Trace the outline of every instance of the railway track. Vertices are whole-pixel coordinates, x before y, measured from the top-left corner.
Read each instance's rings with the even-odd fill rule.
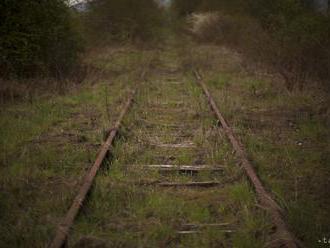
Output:
[[[92,234],[103,239],[96,241],[108,247],[230,247],[244,235],[249,236],[251,232],[249,225],[250,217],[261,216],[260,222],[268,223],[255,227],[257,238],[273,247],[298,247],[296,239],[289,231],[283,217],[283,212],[263,186],[246,156],[244,149],[221,114],[199,73],[196,73],[196,81],[172,70],[173,73],[156,73],[139,86],[138,92],[132,91],[115,125],[109,132],[109,136],[101,148],[96,160],[86,175],[81,187],[67,214],[58,227],[55,237],[49,247],[58,248],[68,243],[77,247],[91,247],[94,239],[87,238]],[[113,161],[109,170],[101,172],[95,183],[96,176],[107,154],[111,152]],[[254,187],[258,201],[262,208],[256,206],[254,194],[249,191],[246,176]],[[123,130],[122,134],[114,145],[119,129]],[[89,201],[86,201],[87,195],[92,190]],[[82,216],[77,218],[80,211]],[[96,186],[92,189],[94,182]]]

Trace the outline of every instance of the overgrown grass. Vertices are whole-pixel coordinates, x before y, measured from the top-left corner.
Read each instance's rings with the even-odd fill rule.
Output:
[[[204,67],[203,61],[209,56],[206,46],[196,46],[192,45],[196,55],[192,58],[196,66],[202,68],[206,82],[218,104],[220,110],[233,128],[237,136],[241,138],[256,169],[258,174],[268,190],[272,192],[275,198],[287,212],[287,216],[290,227],[298,237],[309,247],[317,247],[317,241],[329,232],[329,194],[327,190],[329,173],[329,145],[328,116],[321,106],[328,97],[326,93],[312,87],[304,91],[294,91],[289,93],[278,77],[258,71],[254,72],[243,70],[237,65],[237,55],[232,53],[230,62],[230,51],[218,49],[218,59],[213,57],[211,61],[213,68]],[[209,46],[209,53],[214,53],[214,46]],[[249,240],[243,240],[248,244]]]
[[[271,239],[266,230],[270,230],[269,219],[261,210],[255,207],[255,196],[236,163],[230,147],[225,138],[219,131],[202,93],[190,76],[186,76],[177,71],[180,67],[180,60],[172,46],[167,48],[160,54],[160,60],[149,76],[148,81],[141,85],[133,107],[124,122],[121,137],[117,141],[112,156],[112,162],[107,170],[102,172],[98,177],[89,202],[74,227],[73,234],[69,241],[70,245],[77,244],[91,246],[99,242],[106,246],[119,247],[225,247],[233,246],[238,247],[262,247],[267,239]],[[208,163],[212,165],[224,165],[225,171],[221,173],[202,172],[196,175],[175,173],[162,173],[156,170],[145,169],[142,165],[155,164],[192,164],[199,165]],[[166,189],[157,186],[157,182],[184,182],[217,180],[222,186],[210,189],[192,189],[188,188]],[[183,230],[183,224],[197,224],[226,223],[230,226],[221,228],[204,227],[199,234],[178,235],[177,231]],[[158,147],[157,144],[177,144],[192,140],[199,148],[170,148]],[[226,234],[223,230],[231,229],[233,234]]]
[[[93,161],[108,129],[112,126],[117,117],[122,106],[128,95],[128,91],[140,73],[140,68],[149,59],[142,53],[138,55],[130,55],[136,53],[123,48],[120,55],[114,59],[102,58],[103,66],[99,64],[100,70],[90,73],[81,86],[61,96],[57,95],[50,97],[35,97],[33,102],[19,102],[14,104],[3,106],[0,115],[0,165],[0,186],[1,190],[0,217],[1,221],[0,234],[0,247],[45,247],[53,237],[56,226],[69,207],[78,188],[82,177]],[[113,62],[118,64],[117,70],[130,68],[130,72],[125,75],[117,75],[109,74],[109,65]],[[99,63],[100,58],[94,55],[94,59],[90,56],[89,61],[91,65]]]
[[[272,239],[272,224],[265,210],[257,207],[256,196],[239,166],[225,135],[220,130],[200,89],[195,84],[192,76],[185,72],[189,66],[204,66],[206,80],[222,111],[244,143],[261,179],[288,213],[288,221],[299,238],[312,246],[314,237],[327,232],[327,179],[326,129],[322,120],[314,114],[312,120],[307,109],[316,100],[306,93],[294,95],[263,78],[242,72],[238,55],[226,49],[215,52],[210,46],[196,46],[188,42],[174,50],[175,40],[171,40],[163,50],[137,52],[134,48],[110,49],[105,52],[94,51],[89,62],[96,69],[80,89],[65,96],[42,100],[26,106],[20,104],[4,109],[1,113],[1,131],[6,143],[1,143],[1,169],[0,217],[3,224],[0,228],[0,247],[16,247],[30,245],[44,248],[54,235],[54,229],[70,205],[84,173],[93,161],[98,148],[106,132],[116,118],[127,95],[127,88],[134,85],[144,66],[149,68],[148,80],[141,84],[132,109],[125,119],[110,160],[105,163],[96,180],[88,201],[76,222],[68,245],[90,247],[97,244],[114,247],[263,247]],[[223,172],[205,172],[197,174],[165,173],[146,169],[141,165],[162,164],[221,165],[225,167]],[[219,187],[208,189],[177,188],[172,189],[157,187],[158,182],[188,182],[192,181],[216,181],[220,183]],[[183,224],[207,224],[212,223],[230,223],[220,228],[209,227],[201,228],[201,233],[181,235],[176,232],[184,230]],[[175,148],[159,147],[158,144],[178,144],[191,141],[198,147]],[[296,114],[297,109],[304,101],[306,109]],[[317,142],[323,146],[312,146]]]

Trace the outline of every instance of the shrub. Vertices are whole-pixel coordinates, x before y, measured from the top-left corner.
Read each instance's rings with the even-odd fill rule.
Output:
[[[291,89],[296,86],[302,87],[305,81],[309,79],[326,80],[330,78],[330,69],[329,65],[330,55],[330,19],[326,16],[317,14],[306,8],[303,2],[296,0],[282,0],[266,6],[265,1],[258,0],[265,4],[258,8],[254,8],[254,16],[259,22],[271,38],[272,42],[267,44],[273,46],[273,49],[268,49],[268,56],[272,56],[278,63],[273,63],[286,80],[288,88]]]
[[[305,3],[299,0],[280,0],[276,1],[256,0],[249,0],[244,4],[239,0],[230,1],[228,0],[219,1],[211,0],[203,0],[197,8],[205,11],[214,10],[219,10],[217,21],[207,22],[199,32],[198,36],[199,40],[210,41],[229,46],[245,54],[249,61],[259,61],[273,69],[281,74],[285,80],[288,89],[301,88],[310,80],[317,80],[325,82],[329,82],[330,76],[330,17],[318,14],[309,9]]]
[[[90,9],[86,16],[86,25],[88,28],[87,32],[89,36],[89,41],[94,41],[96,40],[106,42],[114,40],[119,41],[136,40],[140,40],[144,41],[151,40],[157,37],[162,18],[160,9],[154,0],[99,0],[90,3]]]
[[[33,0],[1,0],[0,5],[0,68],[2,72],[2,77],[23,77],[48,76],[61,77],[69,73],[77,61],[79,52],[81,49],[81,43],[80,38],[73,25],[70,10],[63,0],[49,0],[45,1]]]
[[[174,0],[172,4],[172,9],[176,14],[179,17],[184,17],[196,11],[202,2],[202,0]]]

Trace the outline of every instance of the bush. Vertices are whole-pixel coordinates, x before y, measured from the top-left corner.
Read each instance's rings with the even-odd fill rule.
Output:
[[[154,0],[99,0],[90,3],[89,10],[86,16],[86,27],[88,28],[87,32],[89,36],[89,40],[93,42],[96,40],[101,41],[104,43],[115,40],[116,41],[125,41],[129,40],[134,41],[138,40],[147,41],[157,38],[159,29],[158,28],[161,24],[161,12],[157,4]]]
[[[257,9],[256,2],[253,9],[254,16],[270,37],[271,43],[267,44],[274,47],[268,51],[268,57],[273,56],[273,63],[285,79],[290,90],[297,86],[302,88],[305,81],[309,79],[326,80],[330,79],[330,69],[329,65],[330,57],[330,21],[329,17],[317,14],[306,8],[305,3],[297,0],[283,0],[277,1],[272,4],[266,4],[265,1],[259,0],[261,3]]]
[[[196,11],[201,4],[202,2],[202,0],[174,0],[172,4],[172,9],[176,14],[179,17],[184,17]]]
[[[305,2],[298,0],[280,0],[276,1],[258,0],[249,0],[244,4],[239,0],[232,1],[226,0],[221,1],[209,0],[202,0],[199,7],[194,8],[206,11],[213,10],[218,10],[218,21],[207,22],[199,33],[199,40],[210,41],[229,46],[245,54],[249,61],[259,61],[273,69],[281,74],[285,80],[288,89],[301,88],[310,80],[317,80],[329,83],[330,75],[330,17],[316,13],[305,4]]]
[[[73,25],[70,10],[63,0],[49,0],[45,1],[33,0],[1,0],[0,5],[0,68],[3,73],[1,77],[25,77],[46,76],[61,77],[69,73],[77,61],[79,52],[81,51],[81,40]]]

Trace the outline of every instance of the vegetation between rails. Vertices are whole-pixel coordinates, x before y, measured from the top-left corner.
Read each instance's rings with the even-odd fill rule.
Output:
[[[235,161],[224,135],[219,133],[212,115],[202,92],[190,77],[185,78],[180,69],[180,60],[172,46],[166,48],[152,64],[148,79],[140,88],[133,108],[125,120],[121,134],[112,154],[112,162],[110,167],[99,175],[89,201],[73,229],[69,244],[78,246],[92,246],[97,244],[106,247],[216,247],[222,246],[249,247],[261,247],[271,239],[269,217],[261,210],[255,206],[256,199]],[[149,164],[196,164],[224,165],[225,169],[222,173],[203,172],[196,175],[174,173],[163,173],[142,167]],[[199,189],[181,188],[165,189],[157,186],[157,182],[176,182],[207,181],[214,180],[220,182],[221,186],[211,189]],[[184,230],[184,224],[230,223],[219,228],[207,227],[195,234],[181,235],[176,232]],[[198,148],[160,148],[159,144],[173,144],[187,142],[192,140]]]
[[[1,173],[0,182],[1,191],[0,196],[0,220],[2,224],[0,228],[0,247],[45,247],[51,240],[56,226],[69,207],[76,193],[85,170],[89,168],[107,131],[115,121],[128,95],[128,88],[141,73],[141,67],[145,66],[150,58],[150,54],[138,51],[128,47],[124,51],[111,49],[111,57],[101,54],[95,55],[88,61],[103,72],[95,71],[83,85],[65,96],[53,96],[49,98],[42,98],[28,104],[20,103],[1,109],[0,116],[0,169]],[[114,73],[123,70],[131,72],[119,75]]]
[[[69,206],[78,187],[81,177],[95,157],[97,149],[125,99],[127,87],[137,80],[142,71],[148,68],[152,70],[152,81],[144,83],[145,91],[139,93],[138,101],[144,103],[154,99],[157,103],[169,103],[170,110],[179,109],[178,113],[165,116],[157,111],[144,111],[143,105],[134,107],[137,114],[130,115],[116,145],[110,170],[107,163],[97,180],[89,201],[74,229],[70,244],[105,244],[119,246],[167,246],[216,247],[220,245],[239,247],[262,247],[273,238],[268,216],[259,208],[252,190],[239,168],[224,137],[217,133],[214,120],[208,112],[201,92],[191,84],[193,79],[187,72],[194,68],[201,68],[216,100],[235,131],[243,141],[262,181],[286,211],[290,227],[298,238],[311,247],[329,233],[329,195],[327,191],[329,174],[329,130],[329,96],[314,80],[328,80],[328,42],[329,26],[328,17],[314,14],[297,1],[279,1],[265,5],[264,1],[204,1],[175,1],[175,9],[182,2],[180,16],[190,14],[197,10],[217,10],[220,15],[198,35],[199,44],[179,35],[164,32],[165,17],[151,1],[103,1],[91,6],[90,12],[78,13],[71,10],[61,1],[40,2],[30,0],[19,6],[18,1],[4,1],[0,3],[1,20],[0,66],[7,84],[16,90],[8,93],[2,83],[0,90],[4,105],[0,113],[0,189],[0,247],[46,246],[52,237],[54,229]],[[154,180],[175,180],[186,183],[192,178],[185,176],[167,176],[142,170],[128,170],[124,165],[132,163],[151,163],[155,161],[182,164],[209,162],[226,164],[226,174],[216,176],[206,173],[196,176],[194,180],[218,179],[225,187],[207,192],[158,190],[139,185],[132,181],[144,184]],[[198,126],[193,134],[189,133],[189,124],[180,135],[189,135],[204,153],[175,152],[176,160],[170,155],[174,151],[153,149],[149,143],[182,141],[173,133],[173,126],[165,124],[186,118]],[[218,230],[207,229],[202,236],[178,238],[176,231],[186,222],[205,223],[222,220],[232,222],[234,233],[229,238]],[[83,38],[89,51],[82,56],[85,66],[75,69]],[[150,41],[158,41],[161,34],[168,34],[162,48],[150,45]],[[43,87],[43,97],[32,97],[28,89],[37,90]],[[179,110],[180,103],[173,105],[173,100],[182,102],[189,109]],[[160,126],[147,135],[145,126]],[[22,103],[15,97],[18,90],[25,96]],[[77,80],[64,76],[73,72],[79,76]],[[269,73],[276,71],[283,75],[285,82],[275,74]],[[177,84],[181,82],[187,87],[182,92]],[[66,94],[61,96],[52,94],[59,91]],[[45,18],[46,22],[37,22],[38,18]],[[174,85],[165,88],[164,82]],[[29,11],[22,16],[22,9]],[[153,137],[164,134],[161,139]],[[47,5],[50,9],[41,11]],[[204,112],[200,116],[196,110]]]

